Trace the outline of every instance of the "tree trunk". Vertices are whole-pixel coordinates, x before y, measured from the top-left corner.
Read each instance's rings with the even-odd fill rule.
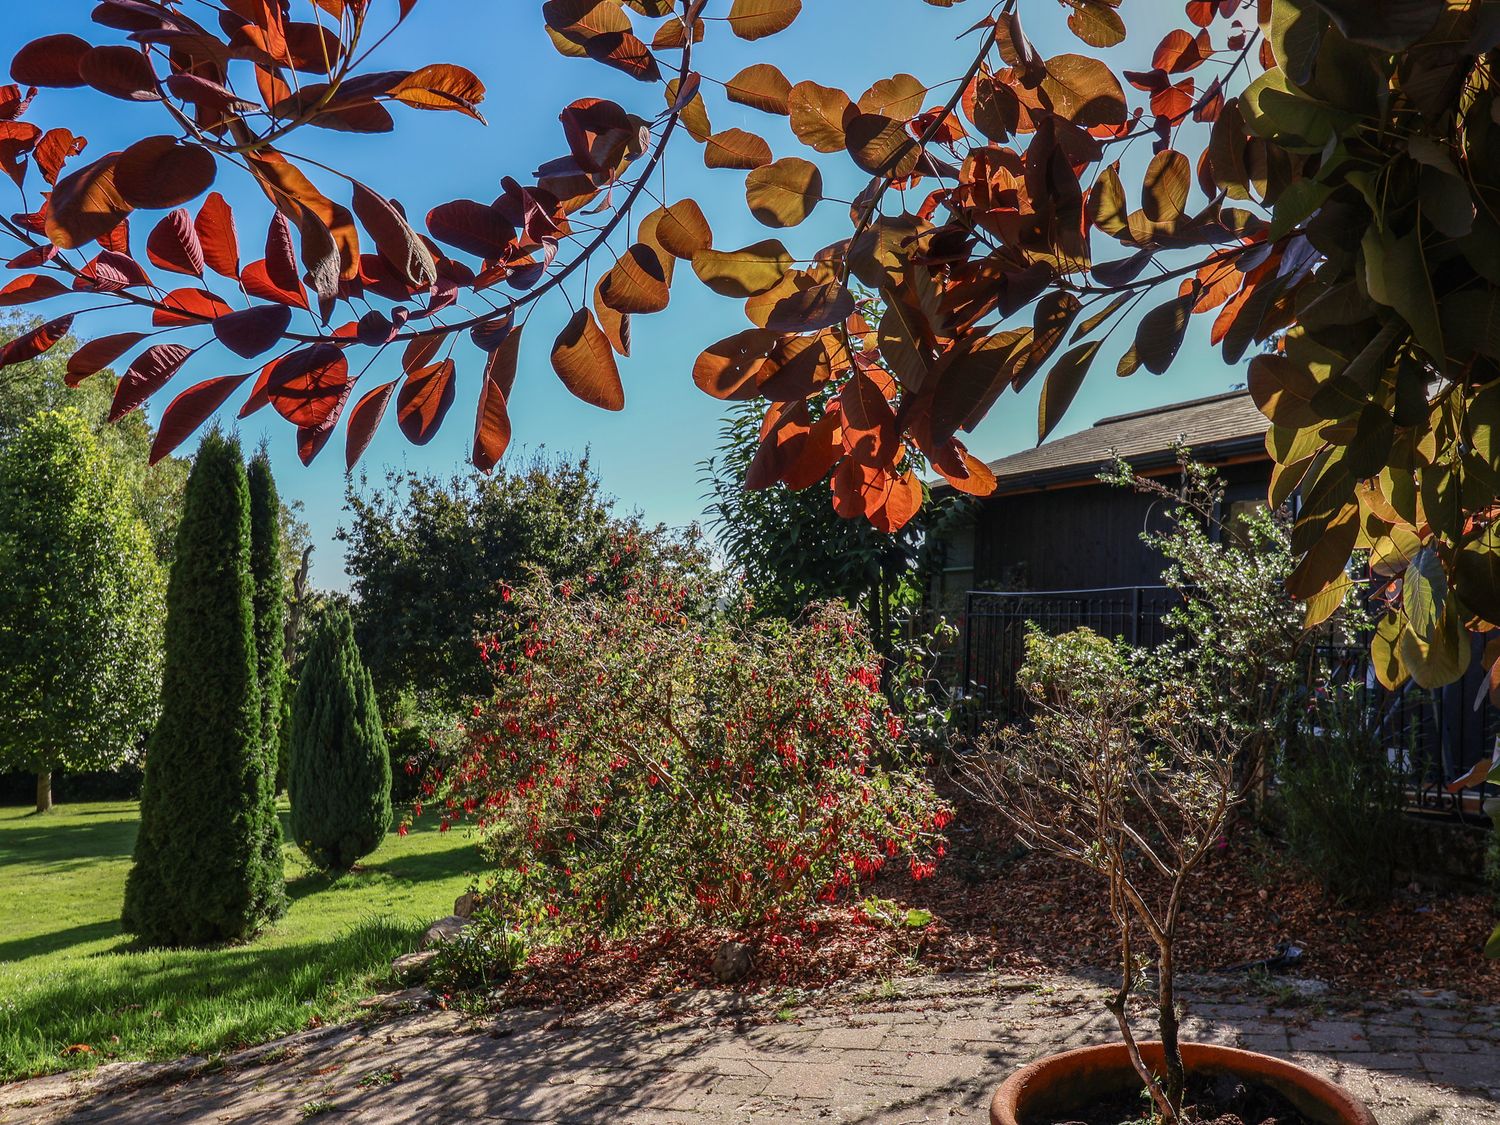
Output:
[[[36,812],[43,813],[51,811],[53,807],[52,784],[52,773],[50,769],[39,769],[36,776]]]
[[[1175,969],[1173,948],[1170,942],[1160,944],[1158,966],[1158,1016],[1164,1051],[1165,1074],[1165,1093],[1175,1115],[1180,1110],[1185,1092],[1186,1076],[1180,1047],[1178,1014],[1176,1008],[1174,984]]]

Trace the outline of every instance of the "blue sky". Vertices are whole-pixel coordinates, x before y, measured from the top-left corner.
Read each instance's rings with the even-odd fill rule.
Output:
[[[487,128],[460,115],[396,109],[397,132],[373,137],[305,129],[286,147],[346,171],[402,202],[413,216],[453,197],[493,198],[504,174],[525,180],[538,164],[566,151],[556,114],[577,96],[611,97],[647,117],[660,110],[660,92],[593,64],[557,56],[542,30],[539,0],[421,0],[412,16],[368,65],[373,70],[452,61],[472,68],[488,85]],[[622,415],[596,411],[567,395],[550,369],[547,346],[571,310],[555,294],[532,316],[511,409],[516,439],[508,458],[536,450],[579,452],[588,447],[607,490],[651,520],[681,526],[699,518],[703,507],[696,463],[712,453],[724,405],[697,391],[689,372],[702,347],[747,326],[738,303],[713,296],[682,268],[668,311],[636,321],[634,356],[621,364],[629,402]],[[794,81],[809,78],[858,94],[877,79],[905,70],[932,84],[961,75],[973,48],[958,36],[985,12],[976,2],[941,10],[916,0],[808,0],[804,15],[788,33],[756,43],[741,43],[716,26],[698,59],[703,74],[724,79],[754,60],[774,62]],[[1242,369],[1228,369],[1206,343],[1206,324],[1196,324],[1172,373],[1115,378],[1112,353],[1102,357],[1059,432],[1077,430],[1108,414],[1214,393],[1243,380]],[[343,586],[342,554],[333,534],[341,517],[344,478],[341,433],[310,469],[296,459],[293,429],[268,409],[239,425],[247,446],[268,437],[283,494],[303,501],[317,546],[313,579],[322,586]],[[44,128],[63,123],[88,136],[94,157],[148,133],[172,131],[161,108],[83,91],[43,91],[28,117]],[[666,162],[665,185],[670,199],[690,194],[704,204],[720,248],[744,245],[772,234],[754,222],[743,203],[743,173],[704,170],[699,148],[682,137]],[[441,434],[425,448],[409,447],[388,414],[362,464],[373,478],[387,465],[450,470],[466,458],[478,383],[478,353],[460,351],[460,395]],[[96,42],[118,42],[120,33],[94,27],[87,18],[94,0],[51,0],[7,11],[5,46],[13,48],[38,35],[68,30]],[[990,459],[1034,444],[1039,379],[1022,394],[1005,396],[968,442],[977,455]],[[253,186],[230,170],[215,185],[236,205],[247,259],[256,257],[270,211]],[[778,119],[712,99],[713,126],[760,130],[778,155],[807,155]],[[1178,4],[1125,0],[1122,10],[1133,29],[1124,47],[1138,60],[1178,15]],[[1043,54],[1084,50],[1062,24],[1067,9],[1046,1],[1022,4],[1029,32]],[[847,230],[847,208],[826,201],[807,224],[783,235],[794,253],[809,253]],[[226,351],[211,346],[192,362],[170,390],[249,366]],[[74,330],[87,337],[142,326],[137,314],[102,313],[80,320]],[[847,160],[825,164],[829,195],[850,198],[859,188]],[[399,360],[393,353],[365,378],[364,388],[395,375]],[[711,0],[707,14],[724,14],[728,0]],[[375,8],[394,10],[395,0],[375,0]]]

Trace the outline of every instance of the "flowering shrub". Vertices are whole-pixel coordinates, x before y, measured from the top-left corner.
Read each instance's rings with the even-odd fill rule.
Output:
[[[595,595],[588,584],[552,584],[539,576],[510,595],[518,611],[507,632],[485,642],[483,654],[497,672],[497,690],[488,705],[476,705],[457,752],[424,783],[447,825],[464,819],[478,826],[485,849],[498,866],[497,897],[523,914],[592,927],[695,920],[739,924],[770,922],[813,900],[834,901],[888,865],[902,863],[918,878],[933,872],[951,811],[938,800],[879,689],[879,662],[855,613],[837,602],[813,607],[801,621],[742,623],[730,615],[688,616],[691,593],[666,577],[642,578],[617,598]]]

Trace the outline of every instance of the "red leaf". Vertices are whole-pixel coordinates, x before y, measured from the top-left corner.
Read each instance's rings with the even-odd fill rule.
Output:
[[[169,271],[202,277],[205,266],[204,250],[189,213],[185,209],[179,208],[172,211],[159,222],[148,237],[146,249],[148,258],[154,265]]]
[[[1194,69],[1203,63],[1213,52],[1208,30],[1201,30],[1196,37],[1187,31],[1179,28],[1171,31],[1162,39],[1155,51],[1152,62],[1154,68],[1170,73],[1181,73]]]
[[[309,466],[326,445],[337,425],[337,416],[347,398],[347,390],[341,398],[329,420],[323,424],[315,427],[298,427],[298,457],[305,466]]]
[[[341,348],[331,344],[318,344],[295,352],[277,361],[267,373],[267,392],[272,406],[284,417],[298,426],[318,426],[328,419],[340,406],[349,386],[348,365]]]
[[[24,94],[19,86],[13,85],[8,85],[0,88],[0,121],[14,121],[24,114],[36,92],[32,87],[29,92]]]
[[[156,76],[149,57],[137,48],[115,45],[93,47],[78,59],[78,73],[85,83],[102,92],[124,100],[143,101],[160,100]]]
[[[354,385],[352,381],[345,385],[328,415],[322,422],[316,425],[302,426],[298,428],[298,456],[304,465],[310,465],[325,446],[336,428],[340,416]]]
[[[8,307],[45,300],[69,292],[68,288],[50,276],[31,274],[27,274],[16,278],[0,289],[0,307]]]
[[[923,498],[922,482],[913,471],[908,470],[905,474],[894,477],[879,507],[867,514],[874,528],[886,534],[893,534],[900,531],[919,512]]]
[[[302,284],[298,268],[290,221],[284,213],[279,211],[274,214],[268,230],[264,262],[267,275],[273,285],[283,292],[296,292],[301,290]]]
[[[217,172],[216,159],[206,148],[195,144],[179,144],[176,138],[168,136],[152,136],[134,143],[120,155],[115,174],[115,185],[125,202],[134,207],[148,209],[165,209],[185,204],[205,192],[214,182]]]
[[[122,219],[117,225],[99,236],[96,240],[101,249],[114,251],[123,254],[130,254],[130,227],[128,217]]]
[[[250,394],[238,413],[237,417],[243,419],[252,415],[270,404],[268,389],[269,374],[279,361],[279,358],[267,363],[260,372]]]
[[[68,362],[64,382],[70,387],[78,385],[86,378],[104,369],[146,337],[146,333],[128,332],[95,339],[85,344],[75,352]]]
[[[237,280],[240,275],[240,262],[236,226],[231,208],[221,194],[213,192],[204,200],[195,222],[196,234],[201,243],[204,259],[208,266],[221,275]]]
[[[123,198],[116,185],[116,165],[120,154],[113,153],[75,171],[58,181],[50,197],[46,217],[46,233],[53,243],[63,249],[75,249],[113,233],[128,216],[132,208]]]
[[[154,465],[178,447],[186,438],[223,405],[230,395],[249,378],[249,374],[213,378],[187,389],[176,397],[164,411],[149,456],[149,463]]]
[[[73,289],[79,291],[115,292],[134,286],[149,286],[153,283],[142,267],[127,253],[111,250],[103,250],[82,269],[74,280]]]
[[[857,371],[846,384],[839,395],[843,418],[843,446],[853,459],[866,466],[888,468],[898,455],[899,443],[897,421],[887,399],[873,380],[862,371]]]
[[[353,185],[353,210],[374,241],[378,252],[413,293],[428,289],[436,281],[436,264],[431,252],[399,210],[389,200],[356,181]]]
[[[495,207],[466,199],[461,199],[437,206],[427,216],[427,227],[432,236],[439,241],[487,260],[503,259],[515,242],[515,229]]]
[[[185,288],[176,290],[166,295],[160,303],[167,307],[154,311],[153,324],[159,327],[193,325],[210,322],[235,311],[225,301],[209,291],[198,289]]]
[[[49,184],[55,184],[64,164],[69,158],[82,152],[87,144],[86,138],[76,136],[67,128],[55,128],[46,132],[38,142],[35,153],[36,164]]]
[[[351,470],[368,447],[381,420],[397,383],[393,380],[365,394],[354,407],[347,428],[346,463]]]
[[[845,519],[872,518],[885,506],[895,483],[895,477],[886,470],[863,465],[851,458],[846,458],[836,469],[831,479],[834,507],[837,514]]]
[[[73,315],[69,314],[46,323],[5,344],[0,350],[0,369],[33,359],[54,347],[68,332],[74,319]]]
[[[291,309],[281,305],[259,305],[251,308],[226,314],[214,321],[214,333],[221,343],[243,358],[254,358],[271,349],[281,340],[289,325],[292,317]]]
[[[507,401],[513,387],[518,364],[521,329],[516,329],[503,340],[498,348],[490,354],[478,403],[472,461],[482,472],[490,472],[499,462],[510,442],[512,430]]]
[[[266,261],[262,260],[246,265],[241,272],[240,279],[247,293],[254,297],[304,309],[309,309],[306,293],[299,280],[294,290],[285,290],[277,286],[272,280],[269,274]]]
[[[179,344],[155,344],[136,357],[119,383],[109,415],[109,422],[116,422],[137,408],[172,379],[192,354],[193,350]]]
[[[77,36],[69,34],[54,34],[37,39],[23,46],[13,59],[11,66],[11,77],[23,86],[37,86],[57,88],[69,88],[86,85],[80,74],[80,64],[83,56],[92,49],[90,44]]]
[[[402,385],[397,398],[397,421],[408,440],[416,445],[426,445],[435,435],[455,397],[455,365],[453,359],[448,359],[410,373]]]
[[[812,422],[806,401],[800,400],[794,403],[774,405],[768,413],[761,443],[746,472],[746,487],[755,490],[764,489],[783,479],[789,469],[797,464],[810,438]]]
[[[28,165],[26,159],[34,149],[42,134],[37,126],[24,122],[0,122],[0,166],[19,188],[23,185]]]

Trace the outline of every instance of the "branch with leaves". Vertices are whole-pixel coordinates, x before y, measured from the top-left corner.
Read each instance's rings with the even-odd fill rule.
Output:
[[[46,194],[0,225],[18,242],[0,304],[34,303],[81,290],[149,312],[154,330],[99,339],[74,358],[76,379],[130,354],[117,412],[127,413],[164,388],[214,338],[257,368],[195,382],[165,409],[158,453],[165,453],[247,385],[243,414],[270,405],[298,427],[301,456],[311,460],[343,420],[352,465],[391,405],[412,442],[429,442],[455,399],[459,337],[466,332],[484,355],[472,459],[489,469],[504,452],[525,316],[540,297],[598,275],[551,350],[552,367],[574,395],[609,410],[626,402],[617,357],[629,354],[634,319],[666,309],[679,262],[716,294],[743,302],[749,327],[702,350],[692,377],[719,399],[769,401],[751,484],[828,481],[839,513],[899,529],[923,502],[912,450],[961,493],[988,495],[995,480],[961,440],[1010,392],[1042,380],[1038,440],[1052,434],[1112,340],[1123,339],[1116,373],[1164,372],[1177,360],[1193,317],[1212,314],[1211,339],[1235,365],[1258,343],[1249,388],[1271,423],[1272,507],[1301,490],[1290,591],[1326,615],[1341,602],[1351,554],[1365,548],[1392,608],[1373,643],[1381,680],[1439,685],[1462,677],[1470,660],[1469,632],[1500,624],[1500,333],[1500,202],[1492,61],[1500,36],[1488,5],[1437,0],[1186,0],[1183,20],[1127,70],[1099,57],[1128,38],[1125,0],[1062,0],[1081,50],[1043,57],[1025,32],[1016,0],[1000,0],[974,25],[964,73],[935,87],[898,72],[856,97],[760,60],[721,80],[697,70],[698,43],[721,30],[754,42],[793,27],[803,0],[546,0],[546,32],[559,53],[621,71],[665,92],[653,109],[582,97],[561,112],[566,153],[523,178],[506,177],[493,203],[460,198],[432,209],[421,230],[396,202],[292,147],[319,128],[381,134],[404,108],[480,113],[482,80],[452,64],[364,73],[368,53],[414,12],[417,0],[133,0],[101,0],[93,18],[126,40],[98,46],[61,34],[23,46],[0,98],[0,162],[22,190],[34,165]],[[851,205],[848,234],[824,246],[790,249],[779,234],[742,247],[718,247],[705,210],[685,197],[636,214],[670,145],[699,144],[706,166],[742,174],[749,213],[777,233],[799,226],[823,201],[828,162],[848,161],[871,179]],[[161,102],[173,129],[86,164],[79,135],[22,121],[34,87],[83,86],[126,100]],[[264,257],[242,267],[232,212],[217,193],[188,209],[228,169],[254,178],[274,208]],[[768,141],[745,128],[714,129],[709,114],[724,102],[785,119],[805,154],[776,156]],[[165,209],[144,242],[149,266],[197,279],[186,289],[159,288],[130,239],[131,215]],[[61,316],[0,353],[0,367],[53,346],[73,321]],[[400,373],[384,382],[371,373],[390,348],[400,349]],[[862,314],[853,281],[880,297],[880,316]],[[1500,686],[1500,645],[1485,658]]]

